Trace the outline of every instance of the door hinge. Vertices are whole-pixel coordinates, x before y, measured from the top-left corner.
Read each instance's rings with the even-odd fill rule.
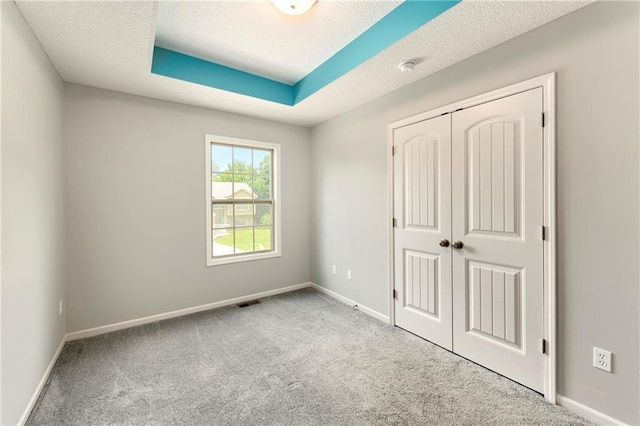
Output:
[[[540,339],[540,351],[541,353],[546,354],[547,352],[547,343],[545,339]]]
[[[541,120],[542,127],[545,127],[545,114],[543,111],[542,116],[542,122]]]
[[[394,289],[393,288],[392,295],[393,299],[397,299],[397,291]]]
[[[392,156],[396,155],[395,154],[395,146],[392,146],[392,151],[391,149],[392,153]]]
[[[541,226],[540,229],[540,237],[542,241],[545,241],[547,237],[547,233],[546,229],[548,229],[544,226]]]
[[[397,226],[397,220],[398,219],[394,218],[392,220],[392,226],[395,227]]]

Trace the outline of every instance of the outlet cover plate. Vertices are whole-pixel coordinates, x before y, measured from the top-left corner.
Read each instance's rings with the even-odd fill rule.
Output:
[[[612,352],[599,348],[595,347],[593,349],[593,367],[606,371],[610,373],[612,372]]]

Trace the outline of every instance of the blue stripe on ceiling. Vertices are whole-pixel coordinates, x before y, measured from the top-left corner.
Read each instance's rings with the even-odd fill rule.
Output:
[[[292,86],[266,78],[156,46],[154,48],[151,72],[157,74],[211,87],[291,106],[303,100],[406,36],[434,18],[460,2],[461,0],[440,1],[430,0],[405,0],[404,2],[310,73]]]
[[[287,105],[293,105],[293,95],[292,86],[211,62],[200,59],[156,46],[154,46],[151,72],[157,74],[228,91],[271,101]]]
[[[294,105],[366,61],[409,34],[461,1],[438,1],[408,0],[397,7],[375,24],[294,85]]]

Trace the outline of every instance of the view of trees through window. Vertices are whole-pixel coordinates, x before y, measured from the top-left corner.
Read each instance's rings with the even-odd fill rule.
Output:
[[[270,149],[211,143],[212,178],[212,252],[214,257],[227,256],[246,253],[269,251],[273,250],[273,196],[272,192],[273,172],[273,153]]]

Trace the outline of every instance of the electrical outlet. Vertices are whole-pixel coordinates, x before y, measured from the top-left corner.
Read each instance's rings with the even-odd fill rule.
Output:
[[[595,347],[593,349],[593,365],[594,367],[608,372],[612,372],[612,353],[609,351]]]
[[[352,274],[350,269],[348,270],[347,271],[347,279],[350,280],[352,279]]]
[[[332,265],[332,273],[335,274],[337,273],[337,267],[334,263],[334,265]]]
[[[59,315],[60,317],[63,313],[63,301],[61,298],[59,301]]]

